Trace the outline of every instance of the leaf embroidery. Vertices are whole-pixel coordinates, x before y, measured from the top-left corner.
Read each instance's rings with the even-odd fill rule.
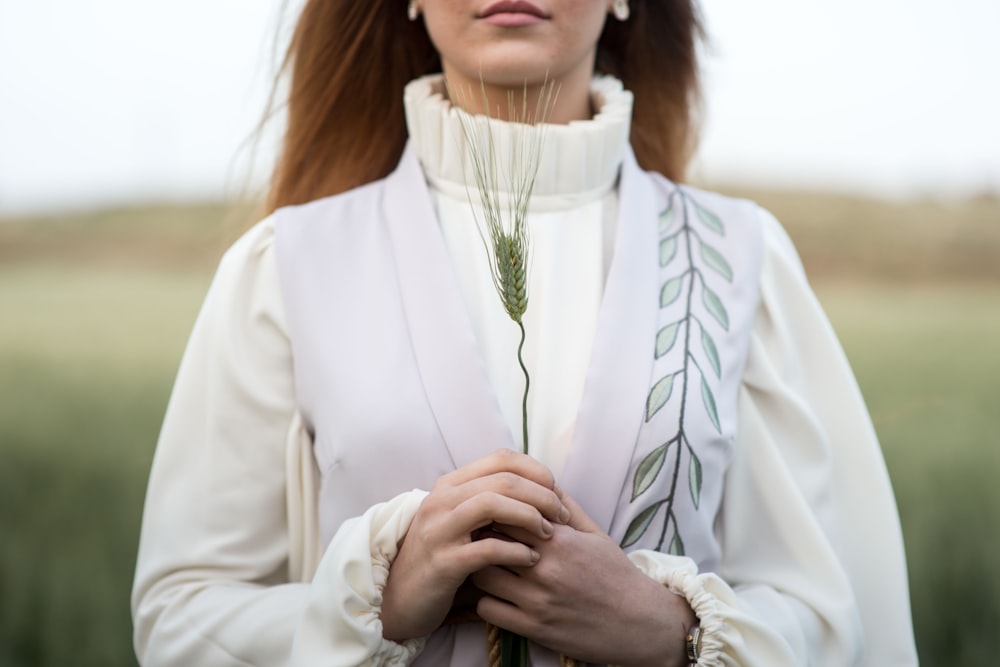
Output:
[[[670,351],[676,342],[680,328],[681,322],[679,321],[661,328],[656,337],[655,354],[655,358],[658,359]]]
[[[673,225],[674,221],[674,206],[673,204],[674,200],[672,197],[668,206],[659,216],[659,234],[666,234]]]
[[[633,482],[632,499],[633,500],[647,490],[658,475],[664,464],[668,447],[673,442],[669,442],[661,445],[648,455],[640,462]]]
[[[727,332],[729,328],[729,319],[728,314],[718,295],[708,287],[703,284],[702,292],[703,302],[707,310]]]
[[[645,533],[653,519],[657,511],[663,503],[662,501],[650,506],[637,515],[630,524],[621,543],[621,548],[626,548],[636,542]]]
[[[692,202],[697,213],[698,218],[710,229],[720,235],[724,235],[725,233],[724,226],[719,217],[696,202]]]
[[[663,507],[662,521],[657,549],[661,551],[670,533],[667,553],[684,556],[685,547],[674,509],[680,469],[684,451],[688,453],[687,485],[695,510],[699,509],[703,482],[703,465],[687,438],[689,381],[696,370],[700,377],[700,392],[705,413],[717,432],[722,433],[715,396],[705,374],[709,367],[716,379],[721,379],[721,361],[715,340],[705,324],[715,322],[725,331],[729,331],[729,314],[720,297],[709,285],[707,278],[714,277],[732,283],[735,277],[731,263],[694,228],[692,218],[704,228],[720,236],[725,236],[725,225],[717,215],[692,199],[684,190],[677,188],[668,196],[668,205],[659,217],[659,265],[665,269],[682,257],[686,259],[686,267],[663,283],[659,295],[660,308],[670,307],[684,297],[685,313],[679,320],[658,329],[654,348],[654,359],[660,359],[669,353],[680,343],[683,347],[682,367],[658,379],[649,391],[646,402],[645,421],[649,422],[675,395],[680,399],[678,431],[670,440],[658,446],[639,462],[633,477],[630,502],[634,502],[649,491],[666,471],[671,482],[666,496],[653,501],[632,519],[621,542],[622,549],[636,544],[650,528]],[[699,326],[702,362],[696,361],[692,330],[695,324]],[[695,314],[695,290],[701,288],[701,306],[711,318],[706,320]]]
[[[657,411],[658,412],[668,401],[672,392],[673,384],[676,374],[670,374],[660,379],[652,388],[647,399],[646,414],[647,423]]]
[[[721,378],[721,366],[718,351],[713,339],[702,326],[701,331],[701,340],[704,351],[717,378]]]
[[[674,278],[665,283],[661,289],[660,298],[660,304],[661,308],[669,306],[680,296],[683,280],[683,275]]]
[[[675,532],[668,549],[668,554],[678,556],[684,556],[685,552],[684,545],[679,532],[675,527]]]
[[[701,241],[700,246],[701,255],[707,266],[723,277],[730,283],[733,279],[733,270],[726,260],[716,249]],[[662,262],[662,247],[661,249],[661,264]]]
[[[698,509],[702,482],[702,469],[700,460],[692,451],[689,461],[689,488],[691,496],[695,509]]]
[[[721,429],[714,396],[708,384],[702,375],[701,388],[702,398],[708,415],[717,431],[721,434]]]
[[[665,266],[671,262],[676,255],[678,247],[678,240],[676,235],[663,239],[660,243],[659,251],[660,267]]]

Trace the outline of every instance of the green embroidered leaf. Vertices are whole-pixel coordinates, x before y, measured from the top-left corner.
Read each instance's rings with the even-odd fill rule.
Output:
[[[678,556],[685,556],[685,550],[684,545],[679,533],[675,527],[675,532],[668,548],[668,554]]]
[[[659,358],[666,354],[673,346],[676,341],[681,322],[679,321],[660,329],[656,337],[655,354],[655,358]]]
[[[627,529],[624,537],[620,545],[624,549],[636,543],[646,531],[659,508],[663,504],[663,500],[652,505],[644,510],[632,520]]]
[[[688,474],[689,478],[689,487],[692,499],[695,509],[699,508],[700,495],[702,484],[702,467],[699,459],[692,451],[690,457]]]
[[[717,348],[714,341],[702,326],[701,333],[701,338],[702,346],[712,368],[715,373],[716,377],[721,378],[721,366]]]
[[[660,266],[667,266],[676,254],[678,246],[678,239],[676,234],[660,241],[659,253],[660,257]]]
[[[728,314],[719,297],[709,288],[703,282],[703,288],[702,293],[704,305],[711,315],[717,320],[724,330],[728,331],[729,327],[729,319]]]
[[[664,464],[668,447],[672,443],[668,442],[658,447],[641,461],[634,476],[632,495],[630,502],[634,500],[648,489],[659,474]]]
[[[699,219],[708,227],[713,231],[721,235],[725,235],[724,225],[719,217],[699,204],[695,203],[695,207]]]
[[[667,233],[672,226],[675,218],[673,199],[671,199],[671,203],[669,207],[659,215],[659,220],[658,227],[660,235]]]
[[[733,279],[733,271],[731,267],[724,257],[719,252],[709,245],[702,242],[700,245],[700,251],[702,258],[709,267],[722,276],[731,283]],[[662,256],[662,243],[661,245],[661,258]]]
[[[673,383],[676,373],[665,376],[660,379],[651,389],[647,399],[646,414],[647,423],[657,411],[658,412],[669,399],[672,392]]]
[[[661,289],[660,298],[660,307],[666,307],[673,303],[680,295],[683,282],[683,275],[674,278],[666,282]]]
[[[717,431],[721,434],[721,428],[714,396],[703,375],[702,377],[701,386],[701,392],[704,404],[709,417]]]

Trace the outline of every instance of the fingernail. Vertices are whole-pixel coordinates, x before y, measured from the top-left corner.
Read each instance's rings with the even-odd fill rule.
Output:
[[[534,565],[539,561],[541,556],[540,553],[532,549],[530,552],[531,564]]]
[[[570,510],[564,505],[562,505],[558,514],[558,521],[563,524],[567,524],[571,516]]]
[[[543,536],[547,537],[551,537],[554,532],[554,529],[552,525],[548,520],[543,518],[541,527]]]
[[[564,496],[564,492],[558,484],[554,484],[553,489],[559,498],[563,498]]]

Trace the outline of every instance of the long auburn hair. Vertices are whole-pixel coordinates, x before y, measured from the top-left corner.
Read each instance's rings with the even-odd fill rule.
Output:
[[[403,0],[306,0],[275,83],[289,75],[286,133],[264,205],[267,211],[339,193],[386,176],[398,162],[407,139],[402,90],[411,79],[441,70],[440,60],[421,21],[408,21]],[[700,92],[697,56],[698,41],[704,36],[697,0],[632,0],[629,21],[607,20],[597,48],[596,71],[616,76],[635,95],[630,141],[640,165],[676,181],[682,180],[696,143]]]

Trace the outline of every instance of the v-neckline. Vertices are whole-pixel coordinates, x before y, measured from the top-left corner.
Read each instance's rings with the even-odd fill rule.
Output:
[[[606,532],[610,528],[638,436],[654,358],[649,343],[655,337],[657,280],[656,191],[628,151],[622,165],[615,245],[601,304],[583,392],[570,447],[558,482]],[[407,146],[397,169],[388,177],[384,210],[399,276],[399,286],[414,353],[431,408],[454,466],[461,467],[501,447],[519,449],[502,412],[456,278],[423,173],[411,146]]]

